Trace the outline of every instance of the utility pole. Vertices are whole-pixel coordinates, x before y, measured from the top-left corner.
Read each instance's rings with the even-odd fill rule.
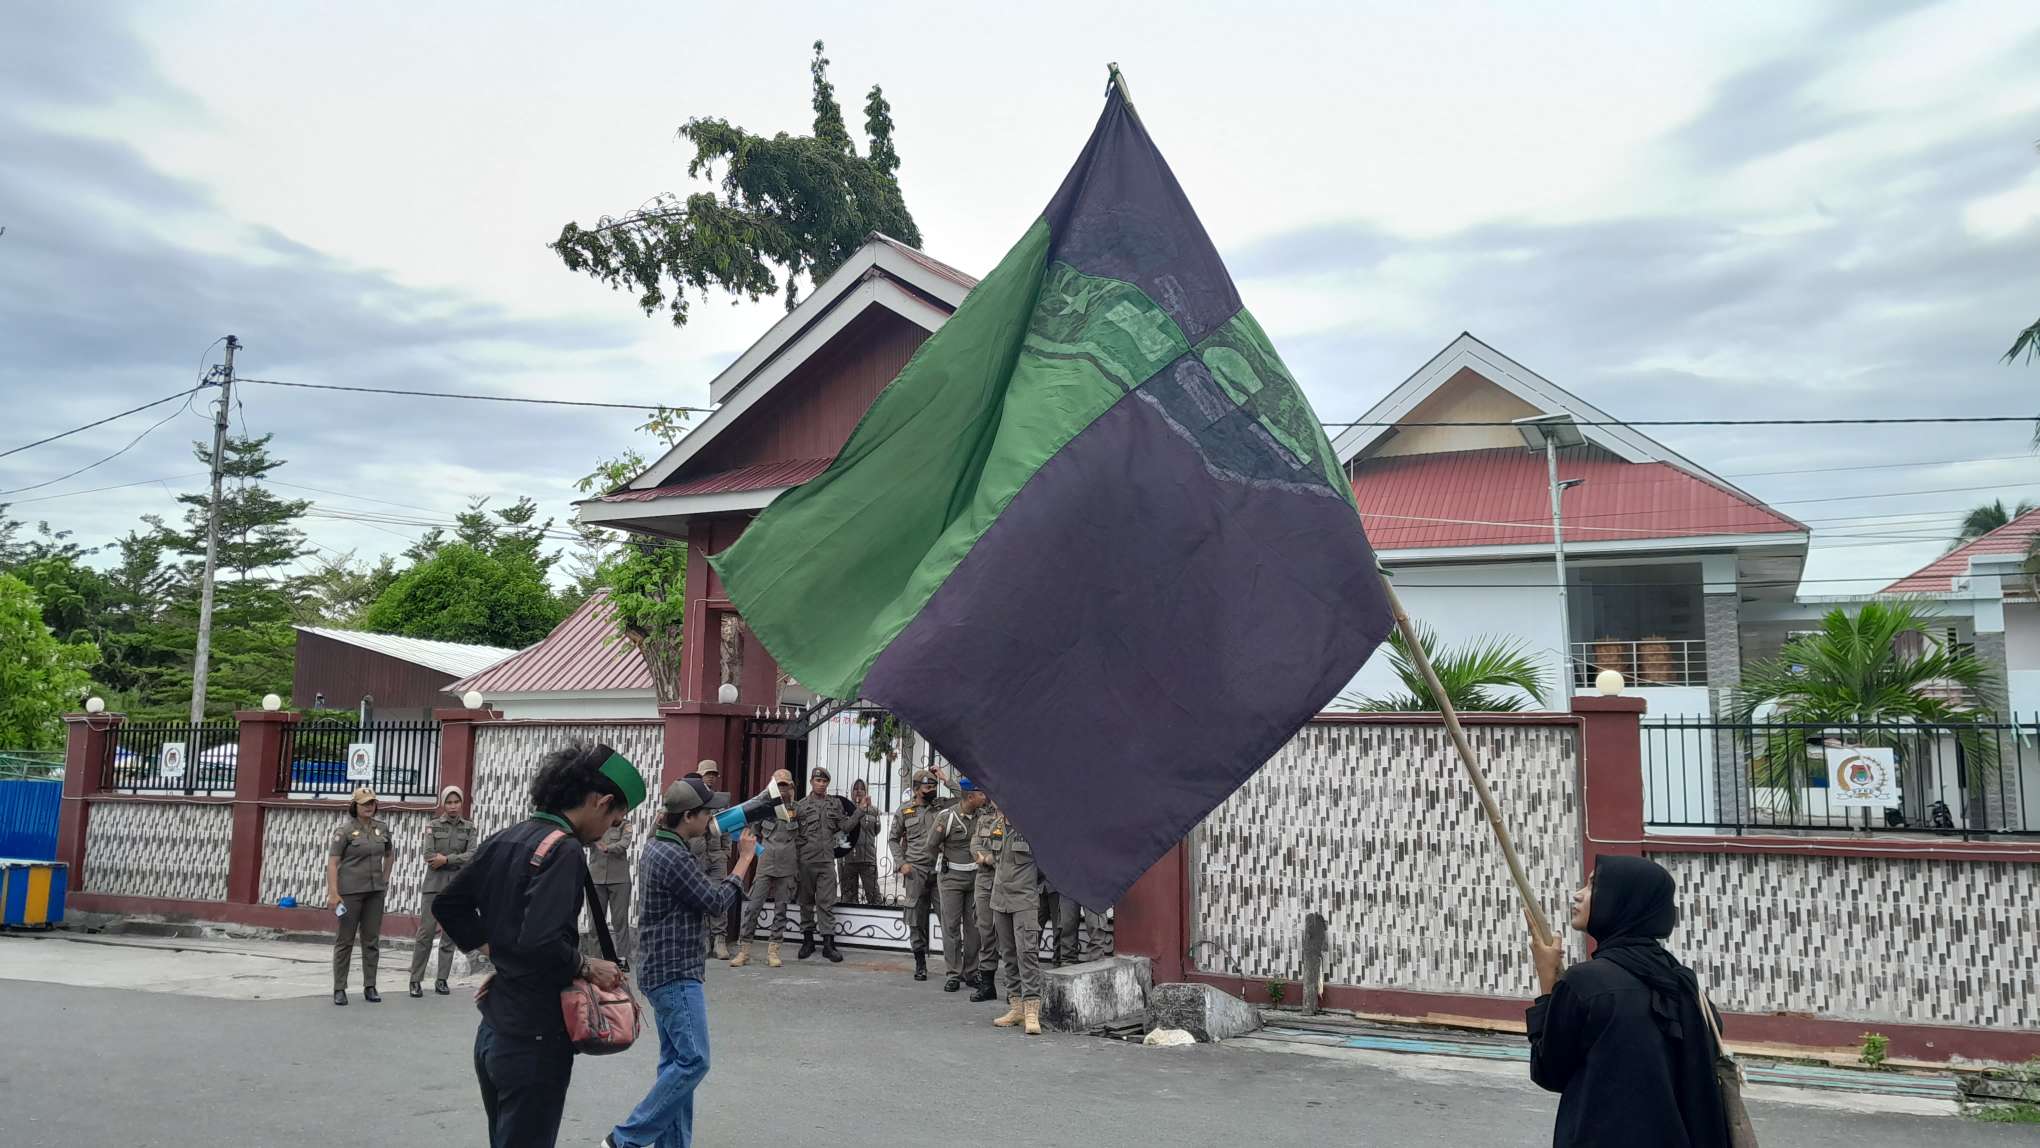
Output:
[[[204,721],[213,610],[214,606],[223,463],[231,410],[234,356],[238,346],[238,339],[230,334],[226,339],[224,365],[221,372],[221,392],[214,425],[206,549],[195,655],[193,687],[190,709],[190,721],[194,726]]]

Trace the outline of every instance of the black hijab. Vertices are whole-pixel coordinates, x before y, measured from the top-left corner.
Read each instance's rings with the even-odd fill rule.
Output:
[[[1661,943],[1678,924],[1675,880],[1663,867],[1644,858],[1618,855],[1596,859],[1589,921],[1586,930],[1596,941],[1595,959],[1606,959],[1624,969],[1651,990],[1653,1015],[1668,1039],[1706,1045],[1705,1018],[1699,1014],[1697,975],[1674,959]]]

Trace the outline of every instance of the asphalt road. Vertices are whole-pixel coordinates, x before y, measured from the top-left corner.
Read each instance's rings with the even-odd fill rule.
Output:
[[[713,968],[709,979],[714,1065],[698,1107],[697,1136],[703,1146],[772,1143],[858,1146],[986,1143],[1042,1145],[1548,1145],[1554,1099],[1510,1077],[1387,1067],[1225,1046],[1166,1050],[1074,1036],[1027,1037],[988,1025],[996,1010],[909,980],[898,963],[874,957],[834,966],[789,963],[783,970]],[[413,1001],[397,990],[381,1004],[336,1008],[320,996],[254,1000],[0,978],[0,1143],[15,1148],[87,1145],[480,1144],[483,1128],[468,1056],[476,1014],[464,995]],[[1756,1110],[1764,1144],[1860,1148],[2032,1144],[2033,1131],[1927,1117],[1876,1116],[1776,1105]],[[593,1146],[649,1082],[656,1044],[648,1038],[626,1055],[578,1061],[561,1143]],[[28,975],[18,962],[0,961],[0,977]],[[134,961],[160,961],[160,954],[132,949]]]

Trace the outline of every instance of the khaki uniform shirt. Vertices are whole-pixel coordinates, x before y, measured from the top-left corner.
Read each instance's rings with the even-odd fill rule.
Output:
[[[929,832],[928,841],[930,853],[940,871],[968,873],[974,871],[974,860],[971,851],[971,841],[974,835],[979,814],[965,812],[959,803],[937,813]]]
[[[850,852],[842,859],[850,863],[875,864],[877,856],[877,843],[882,829],[880,811],[875,806],[857,810],[853,822],[858,834]]]
[[[1038,873],[1030,845],[1018,827],[1001,817],[990,834],[995,844],[996,867],[992,895],[993,912],[1034,914],[1038,912]]]
[[[782,820],[776,815],[754,825],[753,830],[762,849],[756,872],[757,877],[790,878],[798,876],[798,822]]]
[[[625,826],[620,825],[605,832],[596,845],[587,850],[587,860],[591,878],[596,885],[629,884],[631,880],[630,843]]]
[[[994,878],[996,867],[996,842],[991,833],[1002,817],[994,806],[988,804],[979,811],[974,823],[969,843],[972,858],[978,865],[976,881],[982,887],[988,887]]]
[[[837,835],[847,831],[855,821],[855,808],[846,808],[845,801],[832,794],[816,797],[811,794],[795,804],[794,811],[799,863],[808,867],[834,865],[834,851]]]
[[[436,854],[443,854],[447,860],[439,869],[426,868],[420,892],[435,893],[443,890],[472,858],[479,834],[474,823],[466,818],[452,815],[437,815],[427,823],[422,842],[422,856],[428,859]]]
[[[338,882],[341,896],[386,890],[385,866],[387,857],[395,846],[388,824],[376,818],[365,828],[356,818],[348,817],[344,825],[336,831],[329,844],[329,857],[339,859]]]
[[[683,839],[687,847],[701,864],[703,872],[713,883],[727,876],[729,869],[729,842],[712,821],[706,832],[697,836]]]
[[[945,806],[941,800],[925,803],[917,796],[906,801],[894,817],[888,836],[894,865],[911,864],[918,870],[931,870],[933,863],[928,838],[936,816]]]

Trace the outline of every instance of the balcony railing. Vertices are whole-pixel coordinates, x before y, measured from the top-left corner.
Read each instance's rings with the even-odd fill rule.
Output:
[[[1609,639],[1576,643],[1572,647],[1575,687],[1581,689],[1593,688],[1598,673],[1611,668],[1621,673],[1629,685],[1636,688],[1702,686],[1707,685],[1707,656],[1705,640],[1646,638],[1634,641]]]

